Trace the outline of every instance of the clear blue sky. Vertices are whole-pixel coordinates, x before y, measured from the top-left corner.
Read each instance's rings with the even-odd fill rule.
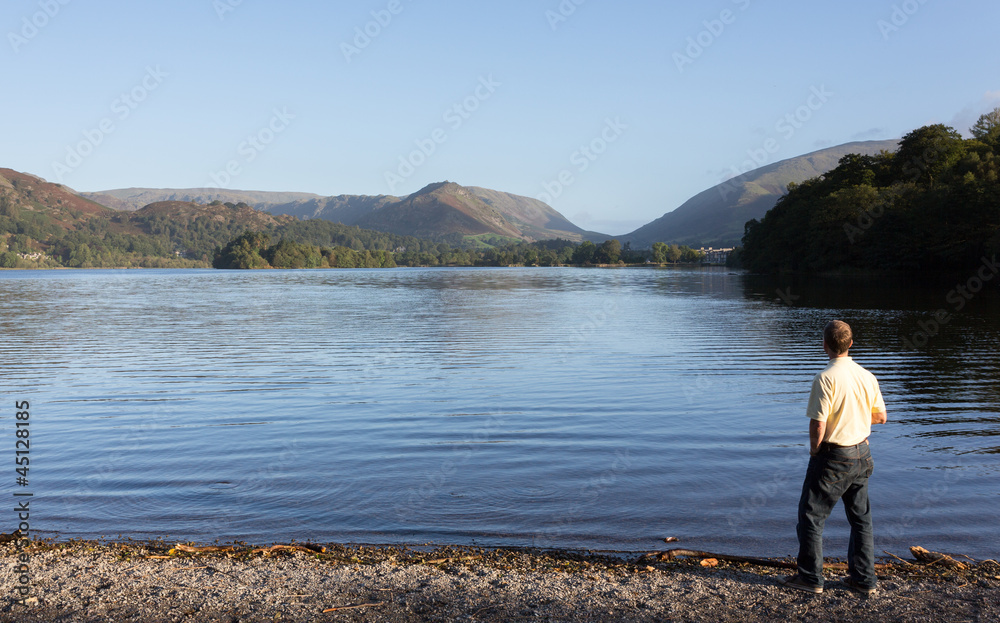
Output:
[[[332,194],[406,194],[443,179],[546,199],[578,225],[611,234],[623,234],[658,217],[743,168],[752,155],[767,163],[853,140],[896,138],[927,123],[946,123],[965,133],[979,115],[1000,105],[999,3],[987,0],[907,0],[780,3],[744,0],[702,2],[558,0],[488,2],[441,0],[367,0],[352,2],[233,0],[173,0],[164,3],[109,0],[6,0],[0,10],[0,58],[4,87],[0,164],[87,192],[133,186],[184,188],[221,184],[228,188]],[[779,120],[798,113],[795,125]]]

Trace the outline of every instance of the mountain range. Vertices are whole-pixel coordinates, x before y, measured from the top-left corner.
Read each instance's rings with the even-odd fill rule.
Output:
[[[545,203],[534,199],[478,187],[466,187],[447,181],[430,185],[413,194],[403,197],[387,196],[343,195],[327,197],[304,193],[279,193],[223,190],[202,188],[177,190],[138,188],[123,189],[81,194],[92,201],[121,210],[135,210],[153,202],[176,201],[206,204],[215,202],[248,204],[276,215],[288,215],[304,219],[321,219],[383,232],[433,239],[449,235],[470,236],[489,236],[530,241],[559,238],[578,242],[588,239],[607,240],[610,236],[581,229]]]
[[[145,217],[195,219],[200,214],[215,221],[222,217],[208,207],[247,204],[264,213],[238,216],[245,223],[270,222],[275,218],[330,221],[385,233],[458,243],[471,239],[498,241],[533,241],[558,238],[576,242],[588,240],[600,243],[613,237],[637,249],[650,247],[654,241],[686,245],[724,247],[738,245],[748,219],[760,219],[793,184],[819,176],[835,168],[840,158],[849,153],[869,154],[896,150],[898,140],[847,143],[761,167],[699,193],[673,211],[626,235],[613,236],[581,229],[549,205],[535,199],[479,187],[467,187],[448,181],[432,184],[408,196],[322,195],[291,192],[287,193],[210,189],[167,189],[133,188],[83,193],[16,171],[0,168],[0,195],[18,196],[20,205],[44,207],[52,224],[71,231],[92,217],[124,212],[141,213]],[[119,229],[128,230],[129,217],[122,217]],[[230,210],[225,218],[238,215]]]

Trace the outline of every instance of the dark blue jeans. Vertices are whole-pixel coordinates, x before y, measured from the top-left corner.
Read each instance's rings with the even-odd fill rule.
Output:
[[[843,501],[850,528],[848,555],[849,574],[856,584],[865,587],[874,587],[877,582],[874,569],[874,549],[872,519],[868,495],[868,482],[873,470],[873,464],[868,443],[845,447],[831,447],[824,444],[818,454],[810,458],[799,504],[797,532],[800,547],[798,557],[798,573],[804,581],[814,586],[823,586],[823,557],[822,534],[825,523],[838,499]]]

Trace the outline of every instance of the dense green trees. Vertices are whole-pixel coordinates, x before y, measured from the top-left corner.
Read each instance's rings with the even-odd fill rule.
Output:
[[[933,187],[936,180],[947,172],[952,170],[965,153],[965,145],[963,139],[953,128],[939,124],[918,128],[904,136],[897,151],[892,159],[893,166],[891,170],[894,174],[894,181],[909,181],[927,187]]]
[[[995,143],[1000,136],[1000,107],[989,113],[982,115],[969,131],[974,138],[985,143]]]
[[[284,238],[277,243],[269,246],[269,236],[265,233],[246,231],[216,252],[213,267],[225,269],[273,268],[284,269],[323,268],[388,268],[396,266],[391,253],[386,251],[356,250],[343,246],[322,249],[313,245],[295,242]]]
[[[590,241],[584,241],[575,249],[571,257],[572,259],[572,263],[579,265],[584,265],[593,263],[594,255],[597,249],[596,245]]]
[[[318,267],[322,264],[323,256],[315,246],[292,242],[283,238],[278,244],[268,249],[263,255],[264,259],[274,268],[292,268],[297,269]]]
[[[668,252],[669,247],[666,243],[660,242],[656,242],[652,244],[652,250],[651,261],[658,264],[662,264],[667,262]]]
[[[545,266],[615,264],[627,257],[631,263],[642,264],[651,258],[650,251],[637,251],[622,248],[617,240],[609,240],[598,246],[592,242],[574,243],[564,240],[550,240],[531,243],[517,242],[483,250],[456,249],[442,243],[414,245],[412,249],[398,248],[394,251],[366,249],[358,250],[342,245],[324,247],[283,238],[271,246],[267,233],[246,231],[215,252],[213,267],[220,268],[388,268],[398,266]],[[701,253],[686,247],[662,245],[668,252],[669,262],[699,262],[702,258]],[[374,232],[365,232],[359,235],[367,236]]]
[[[0,194],[0,217],[3,217],[12,221],[17,221],[20,216],[20,209],[12,199],[8,193]]]
[[[846,155],[835,170],[791,188],[759,222],[752,220],[746,225],[741,258],[744,267],[757,272],[891,269],[896,270],[962,270],[979,265],[983,256],[991,257],[1000,250],[1000,157],[997,135],[1000,131],[1000,108],[980,118],[971,131],[973,139],[963,139],[954,129],[940,124],[922,127],[904,136],[897,151],[873,156]]]
[[[271,266],[264,257],[268,252],[267,246],[270,238],[266,233],[246,231],[230,242],[223,248],[216,252],[213,262],[213,267],[223,269],[245,269],[266,268]]]
[[[659,264],[670,263],[691,263],[700,262],[705,256],[699,251],[683,245],[679,246],[675,244],[668,244],[660,242],[653,243],[650,260],[655,263]]]
[[[593,258],[594,262],[598,264],[614,264],[619,261],[621,254],[621,243],[616,239],[612,239],[606,241],[599,246],[595,252]]]

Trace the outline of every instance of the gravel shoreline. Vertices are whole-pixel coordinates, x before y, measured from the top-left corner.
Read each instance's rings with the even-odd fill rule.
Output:
[[[868,598],[854,594],[843,583],[844,572],[828,572],[825,593],[814,596],[785,589],[777,583],[788,571],[747,564],[720,562],[718,567],[704,567],[694,558],[657,563],[577,552],[456,547],[328,546],[325,553],[289,550],[254,552],[240,545],[234,552],[182,553],[165,544],[75,542],[34,544],[24,552],[29,556],[30,596],[25,604],[17,596],[19,553],[11,544],[2,546],[4,600],[0,609],[0,622],[195,621],[389,621],[702,621],[739,622],[775,620],[878,622],[942,620],[959,621],[1000,621],[1000,564],[986,560],[959,571],[939,566],[897,562],[880,573],[879,593]]]

